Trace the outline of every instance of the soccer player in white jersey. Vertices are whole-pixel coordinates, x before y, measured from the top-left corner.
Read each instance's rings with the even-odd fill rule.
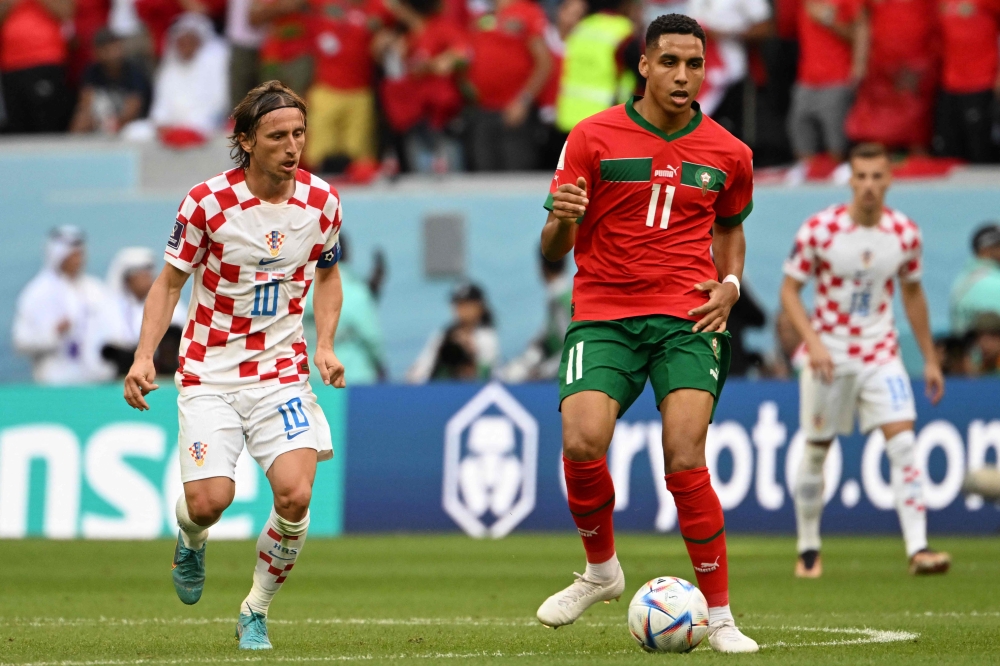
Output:
[[[852,199],[849,204],[833,206],[808,219],[798,231],[791,254],[785,263],[780,301],[802,339],[809,358],[800,376],[800,425],[807,439],[794,490],[799,554],[795,572],[798,577],[815,578],[822,574],[820,555],[820,520],[823,508],[823,464],[836,433],[851,434],[857,413],[862,433],[881,428],[890,465],[890,482],[902,530],[911,574],[944,573],[950,566],[949,555],[928,549],[921,474],[915,463],[914,402],[909,379],[901,360],[891,307],[896,280],[899,284],[903,307],[924,358],[925,390],[933,405],[944,395],[944,378],[935,358],[925,297],[921,284],[921,237],[917,226],[902,213],[884,206],[884,198],[891,181],[890,163],[884,148],[875,144],[860,144],[850,153]],[[809,317],[800,296],[801,289],[813,277],[816,281],[814,316]]]
[[[302,325],[303,304],[312,286],[317,340],[314,363],[324,384],[344,387],[344,369],[334,353],[333,343],[342,301],[338,240],[342,213],[337,192],[324,181],[298,168],[306,133],[306,107],[300,97],[275,80],[251,90],[234,111],[233,156],[239,166],[192,188],[182,202],[167,245],[164,268],[147,296],[136,359],[125,381],[125,400],[140,411],[149,408],[144,396],[157,388],[152,358],[188,276],[195,276],[175,382],[178,388],[179,450],[184,493],[177,501],[176,514],[180,529],[174,557],[173,578],[177,594],[186,605],[200,600],[205,580],[205,556],[208,531],[234,499],[236,462],[244,447],[266,473],[274,498],[273,510],[258,539],[252,589],[240,607],[236,631],[240,649],[270,649],[266,623],[268,606],[300,556],[309,525],[309,505],[317,462],[333,457],[329,427],[308,382],[309,366]]]

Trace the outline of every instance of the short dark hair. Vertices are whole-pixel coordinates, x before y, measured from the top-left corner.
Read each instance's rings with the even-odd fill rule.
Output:
[[[978,254],[982,251],[993,247],[1000,246],[1000,225],[996,222],[990,221],[982,224],[974,233],[972,237],[972,247],[973,253]]]
[[[659,16],[647,27],[645,42],[647,48],[654,48],[659,43],[660,35],[669,34],[694,35],[702,42],[704,48],[707,44],[706,33],[697,21],[685,15],[673,13]]]
[[[249,91],[233,110],[232,117],[234,124],[233,132],[230,136],[231,157],[237,165],[244,169],[249,168],[250,154],[244,150],[240,142],[243,138],[255,143],[255,134],[261,118],[272,111],[283,108],[298,108],[306,120],[306,104],[299,95],[279,81],[273,80],[261,84]]]
[[[849,151],[849,163],[855,159],[870,159],[882,157],[888,159],[889,155],[887,149],[881,143],[867,142],[856,145]]]

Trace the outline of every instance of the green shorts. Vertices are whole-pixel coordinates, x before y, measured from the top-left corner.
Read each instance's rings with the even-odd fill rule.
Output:
[[[727,376],[730,362],[730,333],[696,333],[691,331],[694,322],[667,315],[652,315],[605,321],[580,321],[571,323],[567,330],[559,375],[560,387],[560,403],[568,396],[582,391],[595,390],[607,394],[620,404],[619,419],[644,390],[647,377],[653,386],[657,408],[670,392],[684,388],[701,389],[714,395],[713,414]]]

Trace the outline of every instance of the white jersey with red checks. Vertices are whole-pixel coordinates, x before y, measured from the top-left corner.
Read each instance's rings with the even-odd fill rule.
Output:
[[[317,267],[330,267],[340,258],[339,236],[342,214],[338,193],[322,179],[299,169],[293,196],[281,205],[261,201],[249,191],[242,169],[233,169],[194,187],[181,204],[165,254],[165,261],[195,277],[186,325],[180,347],[176,383],[182,395],[222,392],[307,381],[309,370],[302,324],[303,305]]]
[[[878,224],[869,228],[853,223],[845,204],[828,208],[806,221],[798,231],[791,254],[784,264],[784,273],[803,283],[814,277],[816,281],[815,308],[811,323],[832,356],[839,373],[859,371],[863,367],[885,363],[898,356],[898,338],[892,310],[895,277],[905,282],[919,281],[921,273],[921,237],[918,227],[901,212],[885,208]]]

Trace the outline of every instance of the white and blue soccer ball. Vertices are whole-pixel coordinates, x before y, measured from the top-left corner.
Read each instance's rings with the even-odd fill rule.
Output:
[[[675,577],[666,576],[653,579],[642,586],[629,603],[628,622],[631,634],[642,647],[648,651],[682,653],[693,650],[708,633],[709,625],[708,605],[704,596],[699,589],[688,581]]]

